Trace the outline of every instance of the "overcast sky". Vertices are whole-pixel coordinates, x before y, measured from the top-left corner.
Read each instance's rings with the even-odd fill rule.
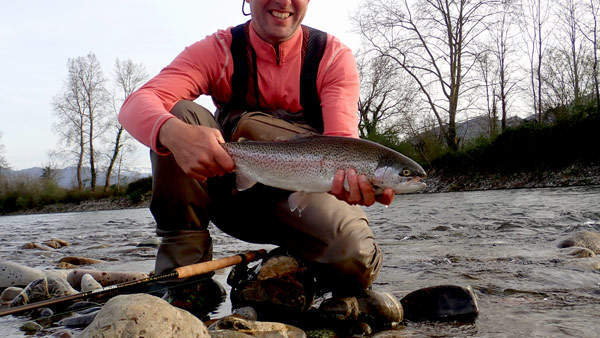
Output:
[[[83,56],[90,52],[94,52],[101,63],[106,77],[111,76],[116,58],[132,60],[144,64],[150,76],[156,74],[166,65],[185,47],[219,29],[235,25],[248,19],[241,14],[241,0],[152,1],[148,0],[107,0],[103,1],[71,0],[51,1],[43,0],[33,1],[2,1],[0,8],[0,133],[0,144],[5,145],[5,156],[12,169],[21,169],[49,164],[48,152],[57,148],[58,140],[51,129],[55,119],[52,107],[52,100],[62,89],[67,76],[67,58]],[[310,4],[304,23],[336,35],[355,51],[359,46],[359,37],[353,33],[349,17],[358,5],[359,0],[312,0]],[[129,165],[146,169],[150,167],[145,148]]]

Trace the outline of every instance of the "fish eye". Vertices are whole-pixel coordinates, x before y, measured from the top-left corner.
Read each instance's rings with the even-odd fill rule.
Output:
[[[408,169],[403,169],[401,173],[404,176],[409,176],[411,175],[411,171]]]

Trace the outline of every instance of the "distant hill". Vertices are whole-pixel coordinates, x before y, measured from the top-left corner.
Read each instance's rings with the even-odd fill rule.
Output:
[[[67,167],[60,169],[55,169],[57,182],[59,186],[69,189],[76,186],[76,167]],[[20,170],[3,169],[3,173],[9,177],[24,179],[32,179],[36,180],[40,178],[43,172],[42,167],[34,167]],[[121,184],[125,185],[141,178],[150,176],[152,174],[127,170],[121,170]],[[82,168],[82,178],[84,185],[89,186],[90,176],[90,168]],[[97,186],[103,186],[105,182],[105,172],[98,172],[97,177]],[[111,176],[111,184],[115,184],[117,181],[117,174],[114,172]]]

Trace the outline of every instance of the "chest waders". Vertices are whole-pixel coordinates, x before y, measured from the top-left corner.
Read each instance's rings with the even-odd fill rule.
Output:
[[[250,20],[231,29],[232,37],[231,50],[234,68],[232,79],[232,95],[230,101],[224,104],[219,104],[215,115],[217,121],[222,127],[225,139],[229,140],[240,118],[245,112],[260,111],[267,113],[261,106],[256,63],[256,54],[249,41]],[[327,34],[317,29],[302,25],[302,38],[300,86],[300,103],[302,107],[301,111],[286,115],[288,121],[290,115],[295,116],[291,122],[297,122],[307,124],[316,129],[319,133],[323,133],[323,121],[320,101],[317,90],[317,76],[319,65],[325,51],[327,40]]]

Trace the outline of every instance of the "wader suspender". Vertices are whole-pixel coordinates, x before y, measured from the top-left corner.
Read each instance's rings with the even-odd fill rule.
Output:
[[[250,20],[244,24],[239,25],[231,29],[232,34],[231,53],[232,53],[234,69],[232,77],[232,96],[230,101],[217,111],[216,117],[223,129],[227,141],[240,117],[244,112],[253,111],[265,111],[260,106],[260,96],[258,86],[256,63],[256,54],[249,42],[249,28]],[[327,37],[326,33],[310,27],[301,25],[303,36],[301,58],[302,65],[300,77],[300,103],[302,107],[302,114],[304,121],[317,130],[323,133],[323,123],[321,106],[317,90],[316,80],[320,62],[323,56],[326,47]]]

